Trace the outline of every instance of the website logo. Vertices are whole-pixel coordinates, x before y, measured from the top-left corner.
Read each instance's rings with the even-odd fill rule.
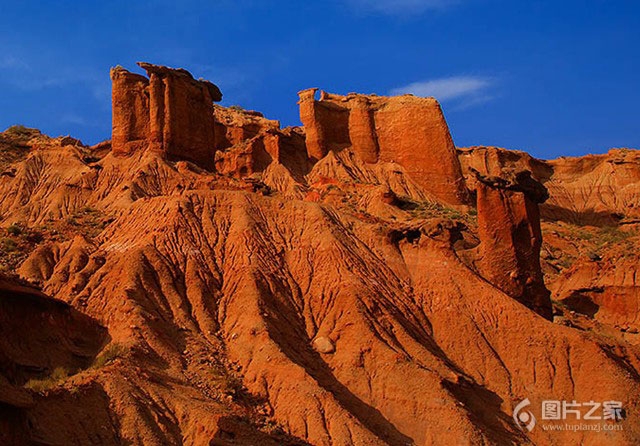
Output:
[[[526,398],[517,405],[514,410],[513,414],[513,418],[516,424],[521,430],[531,432],[536,424],[536,419],[532,412],[524,409],[530,405],[530,400]]]

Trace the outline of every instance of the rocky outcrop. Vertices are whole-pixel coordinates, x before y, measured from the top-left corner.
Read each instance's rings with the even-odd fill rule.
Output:
[[[307,152],[313,162],[325,157],[329,151],[339,151],[349,147],[366,163],[393,162],[400,164],[414,180],[436,199],[451,205],[467,204],[469,199],[454,145],[441,109],[437,101],[432,98],[420,98],[409,95],[394,97],[352,94],[342,96],[322,92],[319,100],[315,100],[316,88],[299,92],[300,118],[305,127]]]
[[[209,81],[197,80],[186,70],[170,68],[141,62],[137,64],[147,72],[149,79],[119,67],[111,69],[113,114],[112,146],[114,154],[129,154],[146,147],[164,152],[169,158],[189,160],[205,168],[213,168],[216,145],[213,112],[213,101],[220,101],[222,97],[219,89]]]
[[[459,158],[469,187],[474,189],[475,175],[472,168],[484,175],[499,175],[504,169],[527,170],[532,171],[532,177],[543,183],[548,190],[550,197],[540,208],[543,219],[551,221],[561,221],[582,225],[609,226],[627,222],[640,221],[640,191],[637,185],[640,181],[640,155],[637,150],[625,149],[612,149],[606,154],[588,155],[581,157],[563,157],[550,161],[537,159],[524,152],[495,147],[476,146],[458,149]]]
[[[611,149],[608,153],[581,157],[563,157],[547,162],[553,170],[553,175],[545,184],[552,198],[542,209],[544,217],[553,220],[561,220],[579,224],[604,225],[610,226],[622,222],[640,219],[640,154],[637,150],[625,149]]]
[[[256,173],[263,172],[269,164],[273,162],[284,165],[291,173],[302,181],[302,177],[308,170],[308,160],[306,156],[304,134],[301,129],[292,127],[281,129],[279,121],[267,119],[259,112],[245,110],[234,107],[227,108],[216,106],[214,114],[216,133],[216,156],[215,163],[217,172],[239,178]]]
[[[141,75],[130,72],[120,67],[112,68],[110,73],[112,82],[112,149],[115,154],[122,155],[130,154],[149,145],[150,129],[149,97],[148,86],[149,82],[147,78]]]
[[[438,204],[456,196],[456,163],[449,159],[446,127],[436,102],[411,97],[329,96],[300,105],[313,119],[307,135],[310,163],[303,128],[284,128],[254,112],[212,107],[213,147],[218,172],[207,171],[184,161],[172,162],[165,144],[175,142],[151,122],[164,111],[150,106],[151,81],[117,71],[118,88],[132,92],[123,108],[148,110],[147,121],[123,114],[112,154],[107,143],[88,148],[69,138],[52,139],[23,128],[1,135],[0,146],[11,148],[0,177],[0,269],[13,272],[39,289],[9,288],[0,281],[0,444],[234,444],[395,445],[418,444],[639,444],[640,354],[627,335],[638,336],[638,237],[613,234],[607,234],[608,252],[599,251],[558,273],[553,289],[565,305],[553,308],[564,317],[549,321],[551,307],[538,262],[541,235],[538,207],[548,192],[537,180],[554,181],[552,164],[505,151],[489,150],[462,163],[478,202],[478,215]],[[542,400],[622,402],[622,420],[584,420],[584,431],[537,428],[528,433],[513,417],[514,407],[527,398],[539,420]],[[546,251],[546,263],[571,241],[562,230],[586,239],[575,226],[545,221],[545,247],[555,238],[559,249]],[[633,153],[618,158],[606,158],[629,174],[608,184],[633,197]],[[185,72],[159,70],[156,87],[171,97]],[[582,165],[591,185],[601,176],[602,163],[588,158]],[[618,327],[624,339],[600,328],[607,323]],[[33,379],[46,380],[44,388],[23,385]],[[199,97],[183,92],[176,104]],[[571,325],[584,315],[591,325]],[[192,123],[195,134],[211,135]],[[435,141],[442,141],[433,151],[423,152]],[[578,168],[568,177],[579,183]],[[61,366],[69,373],[52,373]]]
[[[630,237],[619,241],[611,240],[601,254],[593,252],[580,258],[554,281],[552,288],[554,299],[560,301],[569,309],[600,322],[614,327],[625,333],[629,341],[640,344],[640,263],[640,256],[637,249],[640,239],[632,237],[635,232],[619,233],[618,237]]]
[[[280,129],[280,125],[279,121],[265,118],[262,113],[249,110],[245,110],[239,107],[229,107],[227,108],[216,105],[214,107],[214,119],[216,132],[216,142],[215,146],[217,150],[224,150],[251,139],[256,136],[267,131]]]
[[[478,217],[478,235],[481,241],[478,267],[482,275],[495,286],[543,316],[550,319],[552,315],[550,293],[545,287],[540,262],[540,251],[542,244],[542,234],[540,224],[540,215],[538,205],[548,198],[547,190],[538,182],[532,179],[529,171],[522,171],[517,173],[505,174],[501,177],[485,177],[476,172],[477,180],[476,186]]]

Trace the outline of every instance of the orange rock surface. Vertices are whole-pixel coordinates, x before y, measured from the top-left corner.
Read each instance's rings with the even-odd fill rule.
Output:
[[[637,335],[640,328],[640,260],[638,256],[638,239],[630,239],[610,247],[601,255],[593,253],[583,257],[554,282],[554,297],[572,310],[591,317],[602,323],[611,325],[631,335]],[[640,341],[636,336],[631,336],[630,340],[634,342]]]
[[[548,198],[547,190],[539,183],[531,178],[529,171],[523,171],[516,174],[512,173],[506,177],[487,177],[477,174],[476,188],[478,216],[478,236],[481,242],[478,266],[483,276],[498,288],[526,305],[547,319],[552,318],[552,309],[549,291],[546,289],[540,264],[540,251],[542,244],[539,205]]]
[[[316,88],[299,92],[300,117],[306,131],[307,152],[312,160],[320,160],[330,151],[338,151],[349,147],[366,163],[394,162],[404,167],[409,175],[426,191],[436,199],[452,205],[462,205],[470,203],[454,145],[441,109],[437,101],[432,98],[420,98],[409,95],[396,97],[369,96],[354,94],[343,96],[322,92],[319,100],[315,100]]]
[[[213,101],[220,101],[222,96],[217,86],[207,81],[194,79],[190,73],[182,69],[176,69],[145,63],[138,63],[149,75],[148,81],[144,76],[131,73],[119,67],[111,69],[113,114],[112,148],[115,154],[128,154],[146,147],[165,152],[169,158],[190,160],[206,168],[212,168],[214,160],[216,143],[214,134]]]
[[[548,161],[535,159],[524,152],[507,150],[495,147],[472,147],[459,150],[459,156],[466,178],[473,180],[469,168],[473,168],[485,175],[498,175],[501,169],[505,168],[531,171],[533,177],[544,184],[549,191],[550,199],[540,207],[544,218],[583,225],[615,225],[619,222],[632,221],[640,221],[640,191],[637,186],[640,181],[640,156],[636,150],[626,149],[613,149],[603,155],[589,155],[582,157],[564,157]]]
[[[306,156],[304,135],[300,129],[292,128],[281,129],[278,121],[266,119],[261,113],[234,108],[216,107],[214,114],[216,133],[216,170],[221,173],[235,176],[240,178],[264,171],[272,162],[286,166],[290,173],[301,177],[308,171],[308,160]]]
[[[90,147],[70,137],[50,138],[35,130],[16,127],[0,133],[0,267],[6,276],[0,280],[0,443],[7,444],[266,444],[358,445],[505,444],[637,444],[640,440],[640,351],[638,339],[637,230],[632,218],[638,186],[633,182],[636,151],[619,153],[553,162],[536,160],[523,153],[491,148],[454,149],[438,104],[432,99],[325,95],[319,102],[303,91],[300,104],[305,128],[284,128],[254,112],[212,106],[212,89],[179,71],[147,66],[153,82],[181,111],[159,132],[160,107],[144,103],[151,79],[114,70],[114,140]],[[590,430],[544,430],[539,408],[544,400],[621,402],[622,420],[581,420]],[[544,210],[549,201],[566,208],[569,199],[559,191],[582,195],[586,207],[599,196],[600,211],[610,216],[626,208],[624,219],[595,221],[601,226],[582,226]],[[514,407],[527,398],[539,424],[529,432],[513,417]],[[206,139],[214,169],[202,169],[204,159],[187,153]],[[619,179],[595,180],[607,170]],[[195,107],[179,108],[188,100],[197,101]],[[609,200],[619,187],[622,199]]]

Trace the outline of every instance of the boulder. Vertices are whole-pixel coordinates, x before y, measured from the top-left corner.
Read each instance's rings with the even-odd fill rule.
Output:
[[[313,342],[313,346],[315,350],[319,352],[319,353],[330,354],[335,352],[335,347],[333,342],[329,338],[322,336],[316,338]]]

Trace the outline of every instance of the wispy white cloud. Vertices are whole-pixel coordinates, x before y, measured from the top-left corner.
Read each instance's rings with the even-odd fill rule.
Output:
[[[349,0],[352,7],[362,11],[367,11],[393,15],[409,15],[422,13],[428,10],[432,10],[443,9],[458,4],[462,0]]]
[[[467,108],[487,102],[493,98],[490,89],[495,86],[495,80],[490,78],[470,76],[453,76],[451,77],[441,78],[415,82],[401,87],[395,88],[390,91],[390,95],[396,95],[411,94],[422,97],[428,97],[432,96],[443,102],[456,102],[457,108]]]
[[[0,69],[16,69],[27,70],[31,67],[24,61],[13,56],[8,55],[0,58]]]

